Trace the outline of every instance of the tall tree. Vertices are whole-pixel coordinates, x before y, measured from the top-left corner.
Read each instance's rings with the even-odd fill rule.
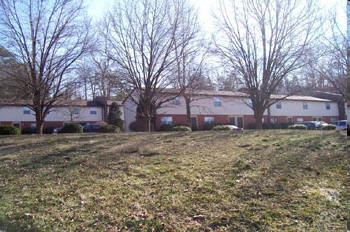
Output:
[[[106,17],[104,29],[104,34],[107,42],[108,56],[117,63],[123,72],[127,74],[127,81],[134,89],[134,95],[130,95],[139,108],[139,114],[142,118],[143,122],[144,131],[151,131],[151,120],[157,108],[166,101],[172,98],[164,98],[163,90],[173,84],[174,79],[171,75],[174,69],[174,64],[176,60],[176,55],[175,51],[180,44],[176,44],[175,41],[182,36],[182,29],[178,25],[182,22],[181,13],[183,10],[183,0],[121,0]]]
[[[109,109],[108,118],[108,124],[114,125],[118,126],[121,130],[124,130],[123,125],[123,120],[121,118],[121,114],[122,114],[120,110],[119,106],[117,102],[113,102],[110,107]]]
[[[198,15],[194,7],[186,3],[177,14],[182,18],[179,24],[180,35],[174,42],[176,46],[175,53],[176,57],[175,66],[175,71],[174,76],[176,77],[174,86],[180,90],[180,95],[184,98],[185,102],[187,122],[188,127],[192,128],[191,111],[191,104],[195,99],[196,93],[204,87],[203,84],[205,81],[203,75],[204,64],[206,53],[205,42],[200,38],[204,37],[200,30],[198,19]],[[184,5],[186,2],[182,2]]]
[[[29,93],[31,102],[28,106],[35,112],[36,126],[36,133],[41,134],[45,117],[52,107],[59,101],[66,96],[68,85],[64,77],[70,70],[75,62],[89,49],[90,33],[90,21],[88,21],[84,13],[83,0],[33,0],[29,1],[3,0],[0,3],[1,45],[5,47],[15,56],[18,63],[22,65],[22,71],[19,75],[13,72],[9,69],[5,70],[9,75],[9,77],[15,79],[17,83],[24,83],[19,88],[26,88],[24,91]]]
[[[262,129],[262,117],[267,108],[275,102],[269,97],[275,92],[282,81],[294,71],[303,66],[302,58],[310,47],[313,41],[318,35],[314,33],[320,23],[316,1],[296,0],[249,0],[237,1],[233,0],[227,1],[220,0],[220,12],[217,16],[218,28],[222,31],[217,34],[223,39],[215,39],[216,47],[219,53],[230,65],[232,69],[237,75],[241,83],[245,85],[248,90],[251,102],[250,106],[253,110],[257,128]]]
[[[338,4],[334,11],[330,15],[330,22],[326,25],[330,25],[329,29],[324,32],[323,35],[324,40],[322,44],[322,48],[318,49],[321,53],[318,57],[317,61],[319,62],[313,68],[329,82],[335,92],[341,95],[343,99],[343,104],[345,104],[347,97],[347,61],[348,63],[347,54],[347,49],[349,46],[349,42],[345,29],[339,24],[338,15],[341,10],[345,15],[346,9],[345,2],[342,4]]]

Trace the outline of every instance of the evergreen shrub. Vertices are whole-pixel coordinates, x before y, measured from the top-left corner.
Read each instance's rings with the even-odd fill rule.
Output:
[[[67,123],[69,124],[65,124],[60,132],[61,133],[83,133],[83,127],[79,124],[71,123]]]
[[[336,130],[336,125],[329,124],[327,125],[322,127],[322,130]]]
[[[110,125],[109,124],[105,125],[102,125],[101,128],[99,128],[97,132],[104,133],[120,133],[121,131],[121,130],[118,126],[114,125]]]
[[[172,129],[172,131],[189,131],[190,133],[191,130],[192,129],[187,126],[179,125],[176,126],[175,125]]]
[[[163,131],[172,131],[173,130],[173,126],[168,124],[163,124],[162,126],[161,124],[160,130]]]
[[[231,129],[227,126],[221,125],[217,125],[213,127],[212,130],[228,130]]]
[[[134,121],[129,124],[129,128],[130,130],[135,132],[139,132],[143,131],[143,122],[140,120],[136,120]]]
[[[0,135],[19,135],[21,134],[21,130],[18,128],[14,126],[10,125],[0,125]]]

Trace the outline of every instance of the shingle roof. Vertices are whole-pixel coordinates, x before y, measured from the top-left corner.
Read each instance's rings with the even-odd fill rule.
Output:
[[[86,100],[81,99],[77,100],[73,100],[61,101],[54,105],[57,107],[58,106],[72,106],[91,107],[98,107],[102,106],[97,102],[92,100]],[[24,100],[4,99],[0,99],[0,106],[25,106],[31,104],[31,101],[29,100]],[[109,106],[115,101],[110,100],[107,100],[107,105]],[[120,101],[116,101],[120,106],[122,102]]]

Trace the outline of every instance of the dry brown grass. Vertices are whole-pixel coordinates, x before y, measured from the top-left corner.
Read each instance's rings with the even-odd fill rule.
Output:
[[[0,230],[13,231],[340,231],[345,230],[347,214],[349,210],[347,187],[346,134],[337,134],[333,131],[307,131],[267,130],[234,133],[228,131],[202,132],[103,134],[0,137]]]

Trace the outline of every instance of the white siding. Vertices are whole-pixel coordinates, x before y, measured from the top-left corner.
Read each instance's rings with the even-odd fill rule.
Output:
[[[135,121],[136,116],[136,112],[137,106],[130,98],[128,98],[124,101],[123,106],[123,110],[125,130],[126,132],[130,132],[129,126],[131,122]]]
[[[73,107],[57,107],[50,110],[49,114],[46,116],[45,121],[49,122],[58,121],[63,121],[65,122],[73,120],[74,121],[102,121],[102,108],[98,107],[80,107],[80,114],[73,114]],[[23,114],[23,107],[15,106],[0,106],[0,121],[35,121],[34,111],[31,110],[31,114]],[[97,112],[96,114],[90,114],[90,108],[95,108]]]
[[[217,107],[214,106],[214,101],[213,97],[208,97],[206,98],[199,98],[191,103],[191,114],[194,115],[249,115],[253,114],[253,110],[244,103],[249,99],[235,98],[223,97],[219,97],[221,102],[221,106]],[[175,115],[179,114],[181,115],[186,114],[185,102],[183,98],[180,98],[180,105],[176,105],[171,102],[166,103],[164,106],[157,110],[157,114],[170,114]]]
[[[30,114],[23,114],[23,107],[19,106],[1,106],[0,109],[0,121],[10,121],[8,122],[17,121],[35,121],[35,119],[34,112],[31,110]]]
[[[313,102],[311,101],[292,101],[282,100],[282,108],[280,109],[276,109],[276,104],[273,104],[270,108],[270,112],[271,116],[338,116],[339,114],[338,107],[337,103],[328,101]],[[308,109],[303,109],[303,102],[307,102]],[[328,111],[326,108],[326,102],[330,103],[330,108]]]

